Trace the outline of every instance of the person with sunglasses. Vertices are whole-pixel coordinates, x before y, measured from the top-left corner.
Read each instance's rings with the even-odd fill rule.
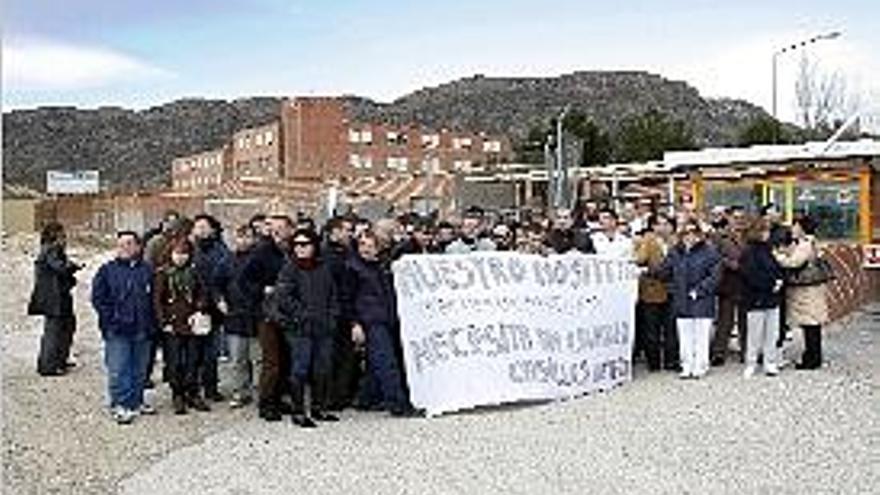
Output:
[[[292,423],[304,428],[313,428],[317,426],[316,421],[332,422],[339,421],[337,417],[329,413],[334,342],[334,338],[341,313],[334,278],[327,265],[321,262],[318,256],[319,238],[312,229],[297,229],[292,238],[293,256],[287,260],[278,277],[276,293],[279,322],[289,349],[290,357],[289,377],[293,402]],[[305,401],[306,389],[311,390],[311,401],[307,408]]]

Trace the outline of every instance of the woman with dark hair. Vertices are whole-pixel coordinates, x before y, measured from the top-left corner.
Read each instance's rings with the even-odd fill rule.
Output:
[[[165,344],[163,357],[167,361],[175,414],[186,414],[188,406],[200,411],[206,411],[210,409],[202,397],[199,389],[198,372],[202,359],[200,348],[200,340],[209,337],[201,336],[196,321],[199,315],[207,317],[208,299],[207,291],[193,264],[192,257],[194,247],[188,239],[177,239],[170,247],[170,262],[157,270],[155,280],[154,303],[158,323],[165,336]]]
[[[747,336],[744,357],[745,364],[744,377],[749,378],[755,374],[759,351],[763,354],[763,368],[766,375],[775,377],[779,372],[779,350],[777,346],[780,325],[779,308],[782,298],[782,290],[785,272],[774,257],[771,242],[771,225],[765,218],[759,217],[754,219],[746,232],[745,239],[747,243],[739,262],[742,277],[744,302],[747,313]]]
[[[797,369],[815,369],[820,367],[822,363],[821,336],[821,327],[829,321],[829,315],[825,281],[806,284],[789,284],[786,293],[787,319],[789,324],[799,326],[803,329],[804,339],[804,351],[801,362],[797,365]],[[816,224],[809,216],[802,216],[795,219],[791,231],[794,240],[790,246],[778,248],[775,253],[776,259],[784,267],[795,271],[804,270],[820,256],[815,237]]]
[[[76,322],[73,304],[72,290],[76,284],[75,273],[82,267],[68,259],[66,252],[66,235],[62,224],[53,222],[46,225],[41,232],[40,251],[35,263],[34,287],[28,307],[28,315],[40,315],[44,317],[44,328],[37,361],[37,372],[43,376],[62,376],[72,364],[68,362]]]
[[[338,421],[338,418],[328,413],[330,395],[334,337],[341,311],[338,302],[336,285],[329,269],[318,257],[319,238],[312,229],[297,229],[292,238],[293,257],[288,260],[278,276],[275,292],[278,313],[275,318],[281,327],[290,351],[290,365],[289,376],[294,404],[292,419],[295,425],[305,428],[312,428],[318,425],[314,421]],[[311,403],[306,408],[305,395],[307,388],[311,390]]]

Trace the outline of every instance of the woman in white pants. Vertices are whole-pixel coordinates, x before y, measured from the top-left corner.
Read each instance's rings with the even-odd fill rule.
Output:
[[[705,375],[709,368],[709,349],[711,328],[716,315],[716,294],[720,278],[721,258],[715,247],[706,242],[705,235],[698,220],[692,218],[682,225],[680,231],[680,243],[672,249],[657,274],[671,280],[673,303],[678,332],[681,364],[680,378],[699,378]]]
[[[748,333],[746,342],[745,365],[744,375],[747,379],[755,374],[759,352],[763,353],[763,370],[767,376],[776,376],[779,371],[779,349],[777,343],[780,327],[779,309],[781,301],[784,271],[774,256],[770,241],[770,225],[763,217],[753,221],[748,230],[746,237],[748,244],[741,257],[740,266],[745,289],[744,293],[748,316]]]

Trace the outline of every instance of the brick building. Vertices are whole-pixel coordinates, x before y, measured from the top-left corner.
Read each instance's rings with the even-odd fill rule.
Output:
[[[232,152],[232,173],[235,178],[254,178],[266,180],[276,180],[285,177],[285,171],[283,167],[284,143],[280,134],[280,127],[278,121],[266,125],[242,130],[234,134],[231,142]]]
[[[172,186],[174,190],[200,192],[206,192],[218,187],[232,178],[232,151],[230,145],[226,145],[221,148],[174,159],[172,163]]]
[[[173,190],[183,194],[204,194],[216,196],[258,188],[276,187],[278,197],[286,196],[290,187],[297,187],[303,202],[314,203],[328,184],[333,183],[347,193],[363,197],[390,196],[385,198],[404,206],[419,198],[436,197],[439,189],[444,197],[450,195],[445,186],[452,175],[493,170],[495,164],[510,162],[513,155],[511,144],[507,138],[447,129],[430,130],[418,125],[392,125],[387,123],[358,121],[348,113],[343,100],[331,97],[299,97],[283,101],[279,121],[239,131],[224,148],[175,159],[173,165]],[[360,192],[362,182],[358,179],[370,179],[372,184],[388,183],[388,187],[377,186]]]

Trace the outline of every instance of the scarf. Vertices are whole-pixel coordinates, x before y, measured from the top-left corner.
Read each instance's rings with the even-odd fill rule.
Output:
[[[169,288],[172,300],[183,299],[191,301],[193,296],[193,292],[195,284],[195,276],[191,263],[181,267],[174,265],[169,266],[166,272],[168,278]]]
[[[294,261],[297,267],[302,270],[311,270],[317,267],[317,259],[313,257],[314,258],[309,258],[305,259],[295,258]]]

